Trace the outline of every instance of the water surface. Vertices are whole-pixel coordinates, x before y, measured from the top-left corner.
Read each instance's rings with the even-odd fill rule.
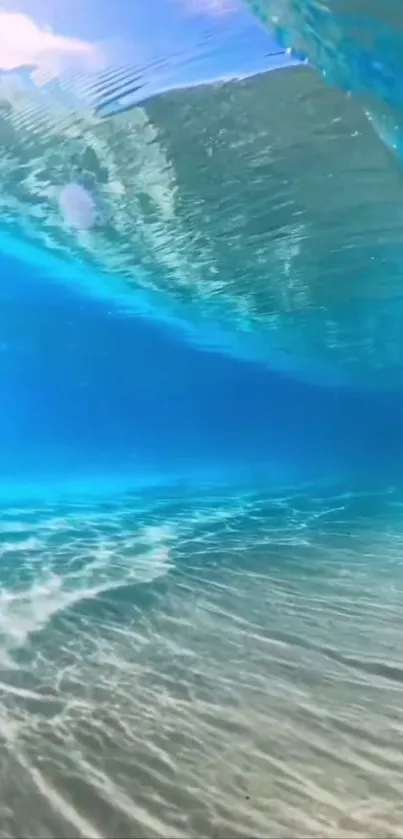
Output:
[[[402,453],[403,449],[401,244],[403,182],[399,148],[399,85],[399,55],[383,30],[400,21],[386,3],[376,42],[372,38],[375,4],[344,13],[343,3],[283,3],[272,33],[234,4],[152,1],[145,8],[120,0],[108,7],[87,1],[51,4],[15,0],[0,13],[0,638],[1,836],[8,837],[241,837],[402,837]],[[252,10],[270,28],[277,3],[264,0]],[[284,52],[288,43],[303,52],[302,61]]]

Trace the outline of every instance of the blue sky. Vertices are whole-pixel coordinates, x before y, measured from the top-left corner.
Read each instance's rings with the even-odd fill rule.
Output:
[[[264,31],[240,0],[112,0],[10,0],[0,9],[0,68],[9,70],[22,65],[36,64],[46,71],[57,75],[67,66],[86,71],[106,69],[122,64],[146,68],[157,58],[167,59],[167,65],[157,78],[162,87],[191,84],[216,78],[245,75],[291,63],[268,32]]]

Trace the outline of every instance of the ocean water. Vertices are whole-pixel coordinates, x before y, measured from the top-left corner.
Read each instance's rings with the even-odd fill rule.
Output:
[[[1,827],[3,836],[184,836],[401,836],[401,748],[402,658],[400,645],[402,572],[402,495],[397,492],[331,492],[311,486],[274,494],[260,488],[239,489],[200,484],[195,490],[179,486],[93,497],[2,504],[1,680],[2,794]]]
[[[0,14],[0,837],[124,837],[229,839],[236,837],[403,837],[402,789],[403,605],[403,299],[401,290],[403,181],[400,153],[400,12],[390,4],[344,9],[341,3],[257,2],[252,8],[218,0],[151,0],[144,9],[122,0],[107,4],[14,0]]]

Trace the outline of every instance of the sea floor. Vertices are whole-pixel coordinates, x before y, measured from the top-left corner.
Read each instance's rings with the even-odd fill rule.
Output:
[[[403,837],[403,496],[395,490],[360,494],[307,489],[275,495],[261,491],[198,491],[181,488],[130,493],[114,498],[49,500],[40,504],[3,502],[0,511],[0,739],[0,837],[223,837]]]

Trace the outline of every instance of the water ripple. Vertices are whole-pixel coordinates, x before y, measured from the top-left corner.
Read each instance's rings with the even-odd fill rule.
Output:
[[[300,492],[277,497],[241,491],[230,500],[221,493],[174,490],[101,501],[2,508],[0,731],[3,752],[0,835],[95,837],[241,836],[402,837],[401,809],[403,664],[401,639],[403,506],[396,492],[381,496]]]

